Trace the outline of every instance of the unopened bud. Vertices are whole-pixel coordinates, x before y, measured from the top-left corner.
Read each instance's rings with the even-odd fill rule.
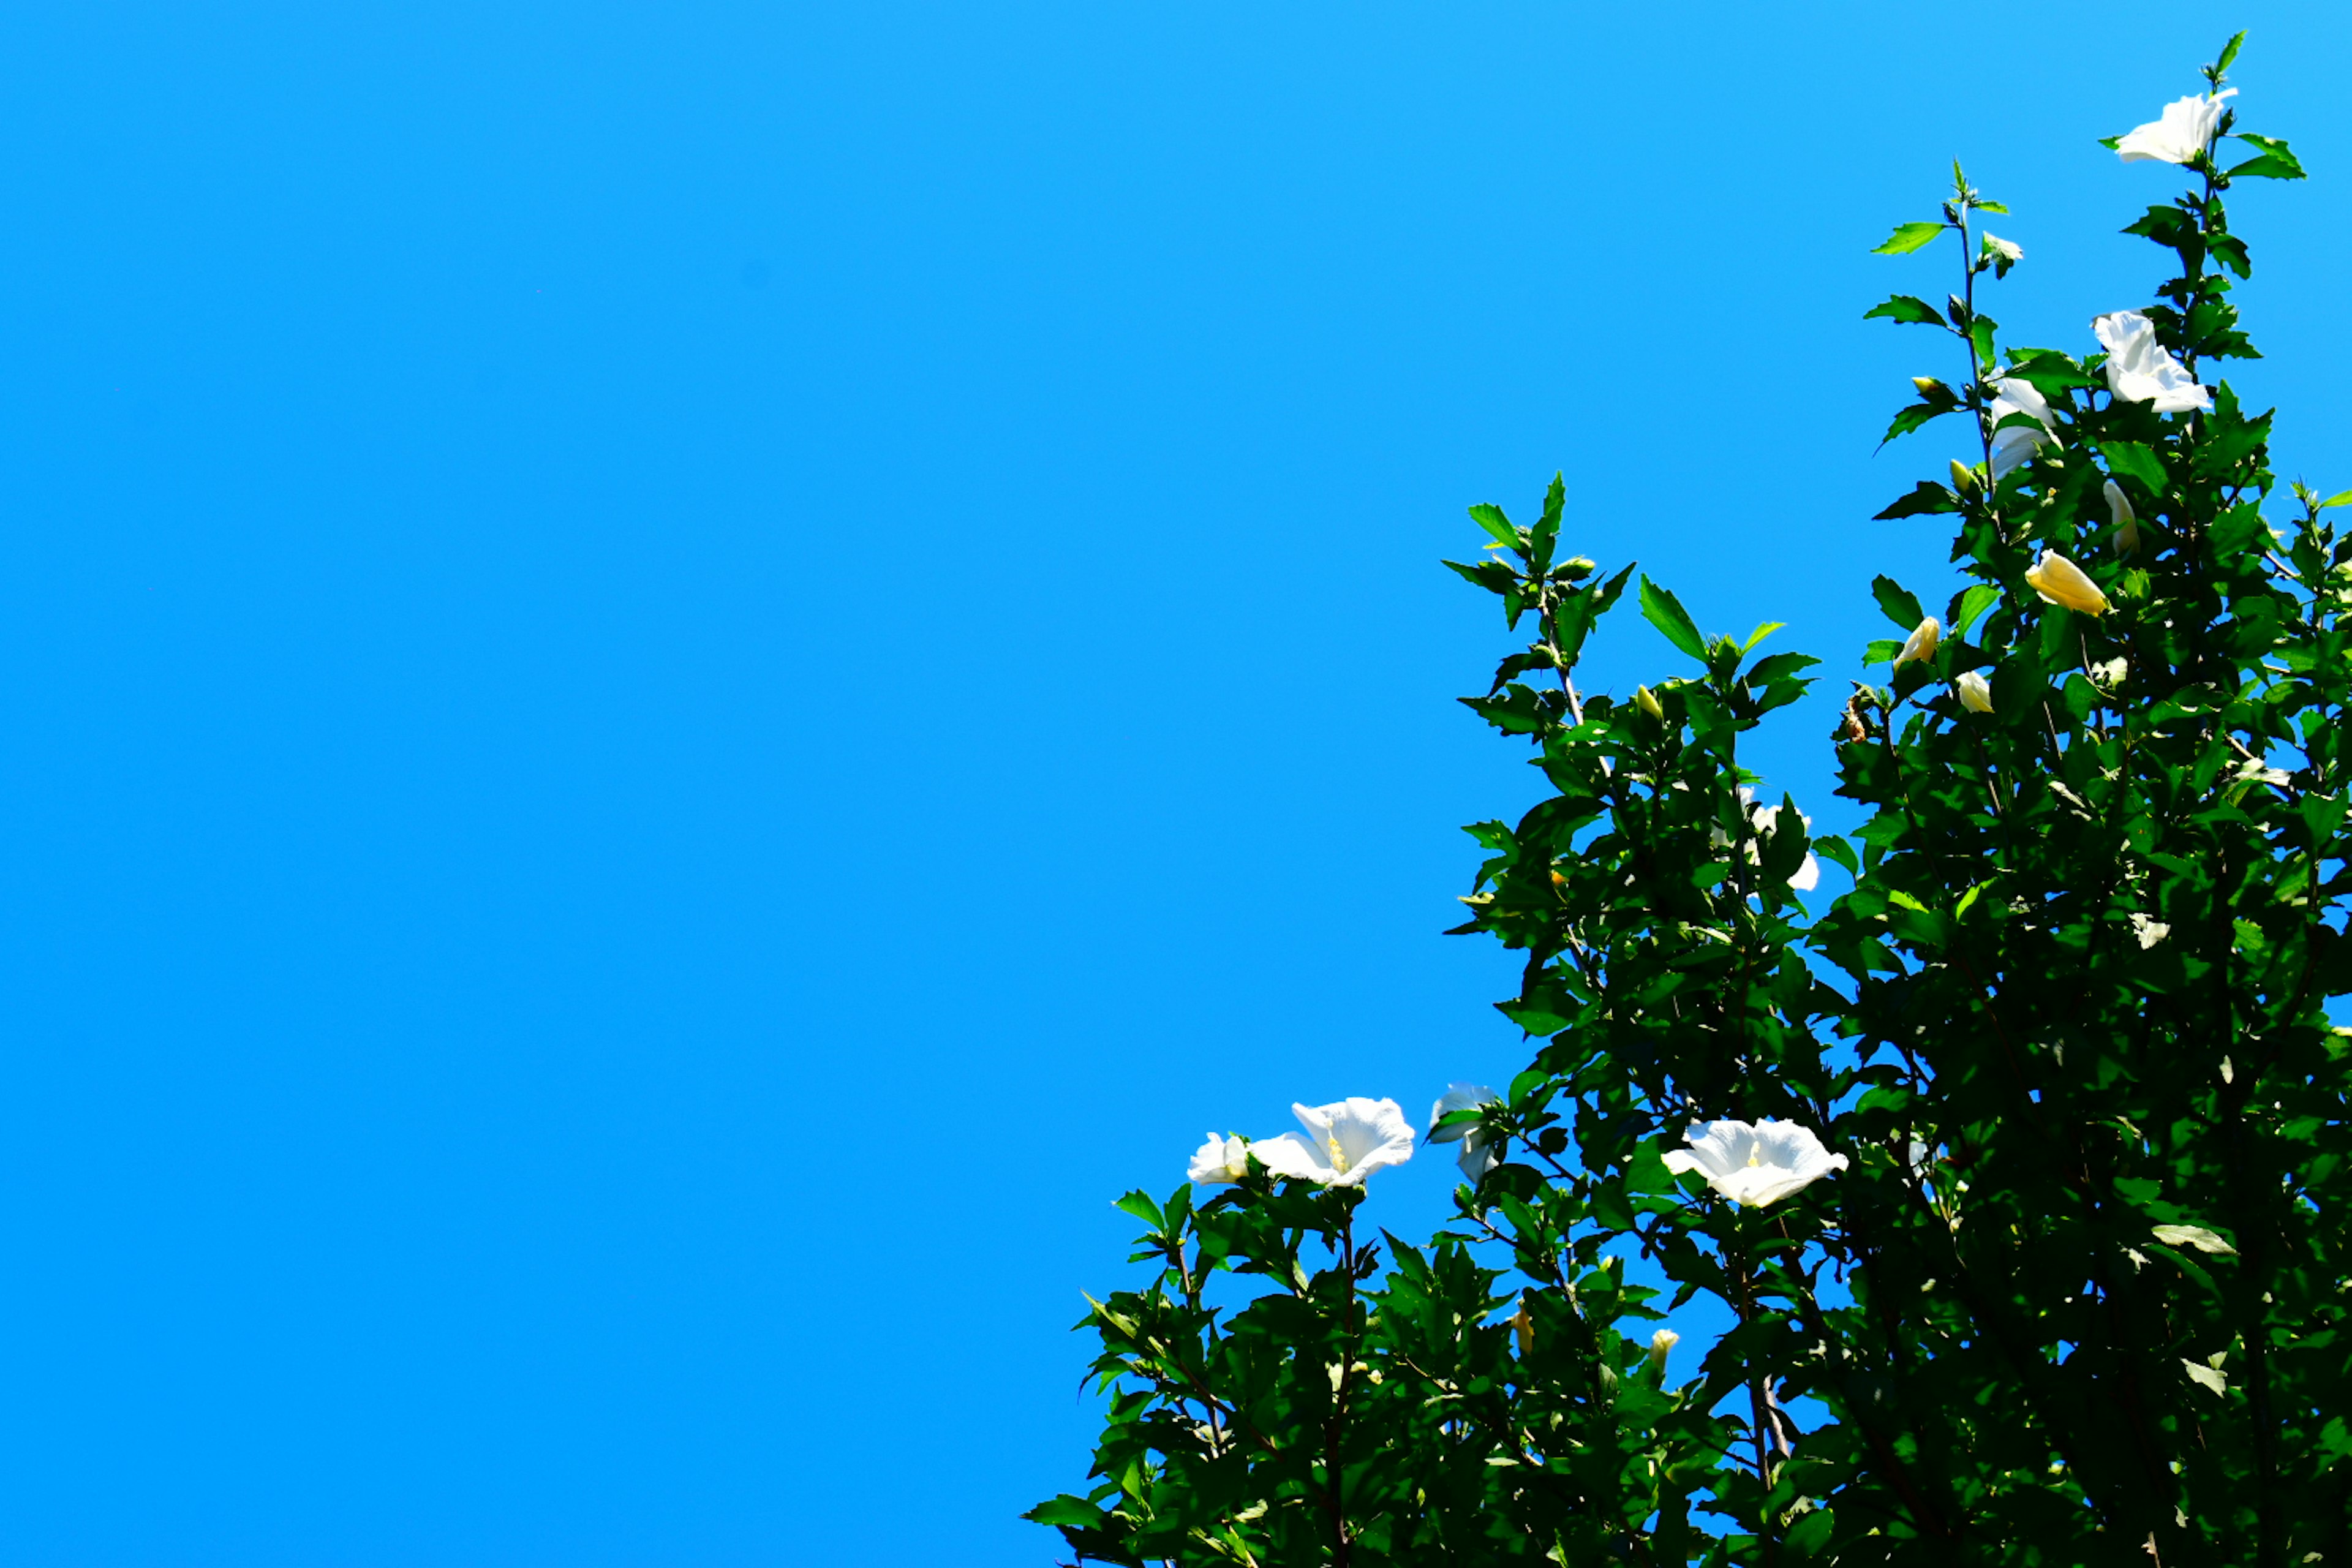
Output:
[[[1975,470],[1955,458],[1950,462],[1950,473],[1952,487],[1956,493],[1963,496],[1974,494],[1979,485]]]
[[[1534,1325],[1523,1300],[1517,1312],[1510,1321],[1519,1355],[1523,1360],[1531,1355],[1534,1343]]]
[[[2111,606],[2105,595],[2074,563],[2045,547],[2038,563],[2025,571],[2026,583],[2045,601],[2084,614],[2096,616],[2107,613]]]
[[[1662,705],[1654,691],[1646,686],[1637,687],[1635,697],[1636,707],[1652,719],[1663,724],[1665,718]]]
[[[1669,1353],[1679,1342],[1679,1334],[1669,1329],[1660,1329],[1654,1334],[1648,1352],[1649,1363],[1663,1375]]]
[[[1993,710],[1989,681],[1981,672],[1972,670],[1962,673],[1954,679],[1952,685],[1963,706],[1970,711],[1990,714]]]
[[[1948,390],[1939,379],[1929,376],[1912,377],[1914,386],[1923,398],[1932,399],[1941,395],[1949,395]]]
[[[1905,663],[1915,659],[1927,660],[1934,658],[1940,642],[1940,627],[1937,619],[1931,616],[1924,619],[1909,636],[1894,663],[1894,668],[1898,668]]]
[[[2112,531],[2111,538],[2119,554],[2135,554],[2140,547],[2140,538],[2135,513],[2125,492],[2116,481],[2111,479],[2104,482],[2103,494],[2110,509]]]

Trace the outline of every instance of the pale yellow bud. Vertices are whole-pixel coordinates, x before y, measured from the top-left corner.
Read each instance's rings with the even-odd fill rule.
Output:
[[[2118,552],[2125,555],[2136,553],[2140,546],[2140,538],[2134,511],[2124,490],[2116,481],[2110,479],[2104,482],[2103,493],[2111,512],[2112,540]]]
[[[1912,659],[1931,660],[1939,647],[1940,628],[1937,620],[1931,616],[1923,620],[1910,635],[1894,663],[1895,669]]]
[[[1663,1376],[1668,1355],[1674,1347],[1679,1342],[1680,1335],[1670,1329],[1660,1329],[1654,1334],[1648,1353],[1650,1363]]]
[[[1534,1326],[1523,1299],[1517,1311],[1510,1321],[1519,1355],[1523,1360],[1531,1355],[1534,1344]]]
[[[1637,687],[1635,701],[1640,710],[1663,725],[1665,718],[1662,706],[1654,693],[1645,686]]]
[[[1951,459],[1950,469],[1952,487],[1956,493],[1962,495],[1973,494],[1979,486],[1975,470],[1956,459]]]
[[[2107,613],[2111,606],[2105,595],[2076,564],[2054,552],[2045,548],[2038,563],[2025,573],[2027,583],[2044,601],[2095,616]]]
[[[1938,378],[1928,376],[1916,376],[1912,379],[1914,386],[1923,398],[1932,398],[1940,394],[1948,394],[1948,390]]]
[[[1954,678],[1952,685],[1963,706],[1970,711],[1989,714],[1993,711],[1989,682],[1981,672],[1970,670]]]

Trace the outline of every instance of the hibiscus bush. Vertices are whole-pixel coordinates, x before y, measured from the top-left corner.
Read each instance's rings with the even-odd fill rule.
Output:
[[[2252,353],[2231,298],[2252,267],[2222,205],[2234,181],[2302,177],[2284,142],[2240,131],[2224,82],[2234,39],[2195,94],[2109,146],[2124,160],[2177,165],[2191,188],[2129,226],[2179,259],[2153,302],[2098,318],[2084,344],[2036,350],[2005,342],[1983,299],[2022,254],[1982,226],[2004,209],[1966,184],[1877,247],[1918,277],[1941,258],[1958,284],[1941,307],[1923,281],[1867,313],[1940,331],[1951,380],[1922,375],[1889,437],[1954,416],[1979,458],[1918,484],[1879,515],[1951,527],[1960,590],[1934,614],[1888,577],[1871,584],[1891,624],[1829,738],[1860,830],[1816,837],[1791,800],[1759,800],[1741,737],[1806,691],[1815,659],[1702,632],[1668,590],[1569,552],[1558,479],[1530,523],[1474,507],[1486,557],[1452,565],[1533,637],[1468,706],[1533,754],[1552,792],[1517,823],[1486,822],[1466,925],[1525,956],[1519,994],[1497,1005],[1535,1043],[1529,1067],[1501,1091],[1459,1084],[1433,1106],[1428,1138],[1457,1146],[1457,1218],[1422,1246],[1357,1228],[1365,1179],[1413,1153],[1419,1135],[1391,1100],[1298,1107],[1302,1131],[1267,1139],[1213,1136],[1169,1196],[1128,1195],[1150,1275],[1089,1312],[1108,1413],[1088,1489],[1034,1509],[1080,1562],[1202,1564],[1769,1563],[2265,1564],[2352,1562],[2352,1385],[2347,1385],[2352,1042],[2326,1011],[2352,984],[2346,925],[2352,555],[2319,495],[2273,479],[2269,414],[2246,408],[2220,372]],[[1601,620],[1629,600],[1688,662],[1623,697],[1579,688],[1578,657]],[[1701,1295],[1720,1302],[1729,1331],[1678,1354],[1663,1314]]]

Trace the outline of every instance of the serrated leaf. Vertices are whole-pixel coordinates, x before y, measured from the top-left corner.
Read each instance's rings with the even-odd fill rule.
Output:
[[[1882,611],[1907,635],[1917,627],[1926,617],[1925,612],[1915,595],[1890,578],[1882,574],[1874,577],[1872,584],[1873,595]]]
[[[1518,531],[1499,507],[1487,503],[1481,503],[1468,508],[1470,517],[1498,543],[1515,549],[1519,548],[1522,542]]]
[[[2055,351],[2041,350],[2014,353],[2011,365],[2003,372],[2004,376],[2024,380],[2046,395],[2070,389],[2095,389],[2105,385],[2104,379],[2087,374],[2069,356]]]
[[[1946,229],[1946,225],[1935,222],[1911,222],[1898,225],[1889,238],[1873,248],[1873,254],[1897,255],[1916,251],[1931,242]]]
[[[1945,324],[1941,313],[1923,300],[1911,296],[1898,294],[1891,297],[1865,312],[1864,319],[1888,318],[1904,324],[1926,324],[1940,326]]]
[[[1912,431],[1953,410],[1955,405],[1949,403],[1935,404],[1923,402],[1907,406],[1897,413],[1882,439],[1881,446]]]
[[[2231,38],[2221,51],[2212,68],[2212,75],[2217,79],[2226,72],[2239,53],[2247,36],[2247,31],[2242,29]]]
[[[2231,179],[2253,177],[2284,180],[2299,180],[2308,177],[2297,160],[2282,146],[2278,152],[2267,153],[2224,171]]]
[[[2096,448],[2114,476],[2135,479],[2153,495],[2162,495],[2167,486],[2168,477],[2161,460],[2153,449],[2138,442],[2116,440],[2097,442]]]
[[[1658,628],[1677,649],[1704,664],[1707,658],[1705,642],[1693,619],[1670,592],[1654,584],[1645,574],[1641,577],[1639,595],[1643,616]]]
[[[1962,635],[1984,611],[1999,601],[2001,591],[1989,584],[1978,584],[1969,587],[1960,595],[1958,608],[1953,616],[1951,628],[1953,636]]]
[[[1874,521],[1893,520],[1911,516],[1951,512],[1959,510],[1958,500],[1948,488],[1929,481],[1919,481],[1913,490],[1874,516]]]

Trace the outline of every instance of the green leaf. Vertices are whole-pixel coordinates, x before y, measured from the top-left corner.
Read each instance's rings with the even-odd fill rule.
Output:
[[[2096,448],[2114,476],[2135,479],[2152,495],[2161,496],[2167,488],[2168,477],[2161,460],[2150,447],[2137,442],[2116,440],[2096,443]]]
[[[2229,40],[2211,68],[2213,76],[2217,79],[2225,73],[2239,53],[2247,35],[2246,30],[2241,30]]]
[[[1499,507],[1486,502],[1468,508],[1470,517],[1498,543],[1515,549],[1520,548],[1523,542],[1517,531]]]
[[[1969,336],[1981,363],[1989,368],[1996,363],[1994,331],[1998,323],[1990,318],[1979,315],[1971,321],[1969,328]]]
[[[2245,133],[2239,138],[2262,149],[2259,156],[2226,170],[2229,178],[2255,177],[2286,180],[2299,180],[2306,177],[2306,173],[2284,141]]]
[[[1117,1201],[1116,1207],[1143,1221],[1156,1233],[1165,1230],[1165,1221],[1159,1205],[1144,1192],[1139,1189],[1129,1193]]]
[[[2352,502],[2352,490],[2345,490],[2319,503],[2319,510],[2325,510]]]
[[[1922,426],[1943,415],[1953,411],[1954,405],[1949,403],[1930,403],[1924,402],[1905,407],[1897,413],[1882,439],[1881,446]]]
[[[1812,839],[1812,847],[1818,854],[1844,868],[1851,875],[1859,876],[1861,869],[1859,861],[1852,847],[1842,837],[1832,835],[1824,835]]]
[[[2105,385],[2104,379],[2086,374],[2074,359],[2054,350],[2012,351],[2012,362],[2003,374],[2028,382],[2046,395],[2071,389],[2095,389]]]
[[[1948,226],[1935,222],[1910,222],[1898,225],[1888,239],[1873,248],[1873,254],[1897,255],[1916,251],[1934,240]]]
[[[1707,658],[1705,641],[1689,615],[1670,592],[1656,585],[1644,574],[1641,579],[1639,595],[1643,616],[1658,628],[1677,649],[1704,664]]]
[[[1741,647],[1740,651],[1743,656],[1753,649],[1762,640],[1773,632],[1785,627],[1786,623],[1766,622],[1759,625]]]
[[[1952,512],[1959,510],[1958,500],[1947,487],[1927,481],[1919,481],[1912,491],[1875,515],[1874,521],[1890,520],[1911,516]]]
[[[1873,579],[1872,590],[1878,605],[1907,636],[1927,617],[1925,612],[1915,595],[1887,576],[1880,575]]]
[[[1538,1003],[1515,1001],[1494,1003],[1495,1008],[1509,1018],[1528,1035],[1538,1037],[1556,1034],[1567,1028],[1570,1021]]]
[[[2000,598],[2000,590],[1989,584],[1978,584],[1969,587],[1960,595],[1957,611],[1953,615],[1951,631],[1955,637],[1964,634],[1978,617]]]
[[[1923,300],[1912,296],[1896,294],[1865,312],[1864,320],[1885,317],[1904,324],[1926,324],[1940,326],[1945,324],[1941,313]]]

